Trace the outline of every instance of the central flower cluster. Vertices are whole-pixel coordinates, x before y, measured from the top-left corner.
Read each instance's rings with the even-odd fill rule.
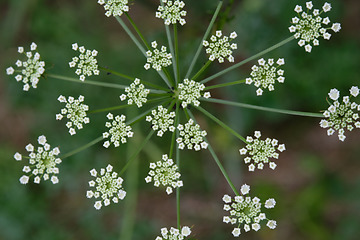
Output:
[[[107,117],[107,118],[113,121],[107,122],[106,122],[105,126],[109,128],[109,131],[103,133],[103,138],[107,138],[110,137],[110,141],[105,141],[103,145],[106,149],[110,146],[110,142],[114,144],[115,148],[120,146],[120,140],[123,144],[127,142],[127,137],[130,137],[129,138],[133,136],[133,134],[131,126],[127,126],[125,122],[126,117],[123,115],[120,116],[118,115],[114,118],[113,114],[109,113],[108,112]]]
[[[201,92],[205,89],[205,85],[198,82],[193,81],[195,80],[184,79],[183,83],[179,83],[178,88],[179,94],[177,98],[183,102],[181,104],[183,108],[186,108],[188,104],[189,104],[193,103],[195,106],[199,106],[201,101],[197,100],[201,97],[208,98],[210,97],[210,92],[205,92],[202,96]]]

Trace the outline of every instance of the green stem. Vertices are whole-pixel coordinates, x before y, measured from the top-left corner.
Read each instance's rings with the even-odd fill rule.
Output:
[[[168,80],[171,81],[172,84],[173,82],[172,86],[175,87],[174,82],[174,81],[171,76],[167,69],[166,68],[162,68],[162,70],[165,74]]]
[[[188,69],[188,71],[185,78],[189,78],[190,75],[197,60],[200,54],[201,50],[203,46],[203,41],[206,40],[214,24],[218,14],[220,10],[223,3],[223,1],[219,1],[218,5],[211,20],[207,29],[200,43],[198,48],[190,65]]]
[[[166,33],[167,37],[170,50],[170,52],[172,56],[172,58],[175,58],[174,46],[173,45],[171,36],[170,31],[170,29],[168,25],[164,24],[165,26]],[[178,81],[176,71],[177,67],[176,69],[176,65],[175,63],[171,64],[173,65],[173,69],[175,78],[175,84],[176,86]],[[160,0],[160,1],[163,6],[163,2]]]
[[[143,36],[138,28],[135,23],[129,15],[130,14],[126,13],[125,14],[127,17],[132,26],[135,30],[142,41],[149,50],[150,48],[150,46],[146,40]]]
[[[216,154],[206,137],[204,137],[204,141],[208,144],[208,147],[207,147],[210,153],[214,159],[220,170],[231,188],[235,194],[236,195],[240,195],[238,191],[236,189],[230,178],[224,168]],[[192,111],[188,110],[189,114],[196,124],[196,120],[195,118],[191,112]]]
[[[219,84],[215,85],[210,85],[212,86],[205,87],[204,91],[206,91],[212,89],[224,87],[229,86],[240,84],[245,83],[246,80],[240,80],[236,81],[228,83]]]
[[[107,108],[99,109],[87,112],[90,114],[102,112],[108,112],[110,111],[122,109],[130,107],[135,106],[135,104],[130,105],[126,104],[127,105],[121,105]],[[168,97],[161,97],[157,98],[151,99],[146,102],[146,104],[153,102],[159,101],[161,100],[168,99]]]
[[[77,78],[75,78],[63,76],[52,74],[47,74],[46,76],[51,78],[68,81],[77,83],[82,84],[97,85],[95,86],[107,87],[111,88],[124,89],[129,86],[111,83],[99,82],[88,80],[82,81]]]
[[[150,132],[144,140],[139,146],[137,149],[136,153],[135,151],[134,153],[126,164],[120,172],[119,174],[120,176],[125,172],[132,162],[137,156],[144,147],[154,133],[154,130],[151,130]]]
[[[212,62],[211,60],[208,60],[202,67],[191,79],[194,80],[198,78],[209,66]]]
[[[176,199],[177,217],[177,226],[179,230],[180,228],[180,190],[178,187],[176,190]],[[175,122],[175,126],[177,126],[180,120],[179,117],[179,112],[180,102],[177,102],[176,109],[176,115]],[[177,146],[176,151],[176,163],[180,172],[180,150]],[[179,136],[179,132],[178,129],[175,130],[176,134],[176,138],[180,137]],[[173,141],[175,142],[174,138]]]
[[[207,99],[205,98],[201,98],[202,101],[206,101],[211,102],[228,105],[233,106],[246,108],[260,110],[264,111],[280,113],[285,114],[299,116],[314,117],[323,118],[324,116],[322,114],[318,113],[303,112],[297,111],[288,110],[265,107],[248,104],[241,103],[224,100],[211,98]]]
[[[58,158],[61,158],[63,161],[66,157],[67,158],[86,149],[91,146],[99,142],[103,139],[102,135],[101,137],[99,137],[92,141],[76,149],[63,155]]]
[[[242,141],[247,144],[247,143],[246,139],[239,134],[234,130],[228,126],[220,120],[204,109],[202,107],[198,106],[196,107],[194,107],[203,113],[212,120],[228,131],[236,137]]]
[[[201,81],[203,84],[220,76],[228,72],[241,66],[246,63],[255,59],[285,44],[295,39],[294,36],[292,36],[264,50],[259,53],[252,56],[234,65],[215,74]]]
[[[174,146],[175,145],[177,129],[176,128],[172,135],[171,144],[170,149],[169,158],[172,158]],[[175,118],[175,122],[174,126],[177,126],[179,121],[179,116],[178,118],[179,110],[179,105],[180,105],[178,101],[176,104]]]
[[[115,71],[104,67],[98,66],[98,70],[99,69],[108,73],[115,74],[113,75],[119,76],[126,79],[131,80],[133,81],[135,78]]]
[[[179,66],[179,54],[178,41],[178,37],[177,24],[175,24],[174,26],[173,24],[174,36],[175,53],[175,60],[176,70],[174,74],[175,74],[175,78],[176,80],[174,81],[178,81],[180,77]]]

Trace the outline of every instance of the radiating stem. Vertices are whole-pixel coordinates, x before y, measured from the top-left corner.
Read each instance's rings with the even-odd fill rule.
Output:
[[[240,195],[239,194],[227,173],[217,156],[211,145],[207,139],[208,138],[204,137],[204,141],[208,144],[208,147],[207,147],[210,153],[214,159],[220,170],[231,188],[236,195]],[[191,117],[194,121],[196,124],[196,120],[193,114],[192,114],[190,110],[188,110],[188,112]]]
[[[60,156],[59,158],[63,160],[64,159],[69,157],[86,149],[99,142],[103,139],[102,135],[101,137],[99,137],[88,143],[72,151]]]
[[[177,221],[177,226],[179,230],[180,228],[180,220],[181,222],[180,213],[180,188],[177,188],[176,191],[176,195]],[[179,112],[180,102],[177,102],[176,109],[175,126],[177,126],[180,120],[179,117]],[[180,150],[177,146],[176,149],[176,163],[180,172]],[[180,137],[179,136],[179,130],[177,129],[175,130],[176,134],[176,138]],[[175,144],[175,140],[173,138],[173,140]]]
[[[175,83],[169,72],[166,68],[162,68],[162,70],[165,74],[168,80],[172,83],[173,83],[172,86],[175,87]]]
[[[202,67],[191,79],[194,80],[198,78],[209,66],[212,62],[211,60],[208,60]]]
[[[255,59],[277,48],[289,42],[294,39],[295,39],[294,36],[292,36],[288,38],[266,49],[244,60],[234,65],[215,74],[201,81],[203,84],[208,82],[224,74],[241,66],[246,63]]]
[[[211,90],[209,89],[214,89],[224,87],[235,85],[245,83],[246,80],[239,80],[237,81],[226,83],[221,84],[213,85],[206,87],[205,87],[204,91]]]
[[[171,54],[173,59],[175,58],[175,54],[174,47],[172,41],[171,35],[170,33],[170,29],[168,25],[164,24],[165,26],[166,33]],[[177,79],[176,68],[177,70],[176,66],[178,66],[174,63],[171,65],[173,65],[173,69],[175,78],[175,85],[177,85],[177,83],[179,80]],[[164,3],[160,0],[161,4],[162,4]]]
[[[138,28],[135,23],[129,15],[130,14],[126,13],[125,14],[127,17],[132,26],[135,30],[140,38],[148,49],[150,49],[150,46],[146,40],[143,36]]]
[[[190,75],[197,60],[200,54],[200,52],[203,46],[203,41],[207,39],[210,32],[213,26],[219,12],[223,3],[223,1],[219,1],[218,5],[211,20],[207,29],[201,41],[193,59],[189,67],[185,78],[189,78]]]
[[[229,132],[242,141],[246,144],[248,144],[247,143],[246,139],[239,134],[234,130],[228,126],[220,120],[207,111],[201,107],[199,106],[194,107],[203,113],[212,120],[218,124]]]
[[[315,117],[321,118],[325,116],[321,115],[323,114],[317,113],[304,112],[288,110],[272,108],[259,106],[248,104],[235,102],[224,100],[211,98],[205,99],[207,98],[202,98],[199,100],[203,101],[212,102],[222,104],[239,107],[253,109],[271,112],[273,112],[285,114],[298,116]]]
[[[108,73],[115,74],[113,75],[119,76],[126,79],[134,81],[133,80],[136,78],[120,73],[115,71],[104,67],[98,66],[98,70],[99,69]]]
[[[137,149],[126,164],[120,172],[119,175],[121,175],[125,172],[132,162],[140,152],[149,140],[154,133],[154,130],[151,130],[150,132],[144,140],[138,147]]]
[[[176,138],[175,140],[177,130],[176,128],[172,135],[171,144],[170,149],[169,158],[172,158],[173,152],[173,151],[175,144]],[[175,121],[174,126],[176,127],[178,124],[179,118],[178,113],[179,115],[179,102],[177,102],[176,105],[175,117]]]
[[[180,77],[179,66],[179,56],[178,41],[178,37],[177,24],[175,24],[173,25],[174,37],[175,55],[175,60],[176,70],[174,74],[175,74],[175,78],[177,82],[178,81]]]

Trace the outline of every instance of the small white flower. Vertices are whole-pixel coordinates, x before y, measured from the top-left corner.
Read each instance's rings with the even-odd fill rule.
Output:
[[[169,231],[167,228],[161,228],[161,237],[159,236],[157,236],[155,240],[163,240],[167,239],[176,240],[182,240],[189,236],[191,234],[191,230],[188,226],[184,226],[180,229],[179,229],[172,227],[171,227]]]
[[[274,207],[276,203],[276,201],[272,198],[271,198],[267,200],[266,201],[264,206],[267,208],[274,208]]]
[[[71,48],[75,51],[79,51],[80,55],[77,57],[73,57],[71,62],[69,62],[70,69],[71,68],[77,68],[75,72],[79,77],[80,80],[83,81],[85,80],[86,76],[99,75],[98,65],[96,57],[98,52],[95,50],[86,50],[84,46],[78,47],[78,43],[74,43]]]
[[[335,101],[339,98],[339,92],[338,90],[334,88],[333,90],[332,88],[328,94],[331,99]]]
[[[112,114],[110,112],[107,116],[108,119],[113,121],[106,122],[105,125],[109,130],[108,132],[104,132],[103,134],[103,138],[109,138],[110,136],[110,141],[105,141],[103,145],[106,149],[110,146],[110,142],[114,144],[115,147],[119,147],[121,142],[121,144],[125,144],[127,142],[127,138],[129,138],[133,136],[133,134],[131,126],[127,126],[125,122],[126,118],[124,114],[120,116],[118,115],[114,118]]]
[[[193,81],[195,80],[184,79],[183,83],[178,84],[178,93],[179,91],[178,99],[182,101],[181,104],[183,108],[186,108],[188,104],[194,104],[195,106],[199,106],[200,104],[199,98],[203,96],[203,97],[208,98],[210,97],[210,93],[206,91],[203,95],[202,92],[205,88],[205,85],[198,82]]]
[[[182,1],[178,0],[169,1],[171,0],[160,0],[162,1],[164,5],[160,5],[157,10],[156,15],[157,18],[160,18],[164,19],[164,22],[166,25],[175,24],[178,22],[183,26],[186,22],[184,18],[182,18],[186,16],[186,11],[181,9],[183,9],[185,5],[186,4]]]
[[[18,161],[22,160],[22,155],[20,153],[16,152],[14,155],[14,159]]]
[[[237,37],[237,36],[236,32],[231,32],[230,37],[224,36],[223,36],[221,31],[219,29],[214,36],[213,34],[210,38],[210,41],[203,41],[203,45],[206,49],[206,53],[209,54],[209,60],[213,61],[217,59],[219,63],[223,63],[224,59],[228,59],[229,62],[234,62],[234,58],[232,55],[233,50],[237,49],[237,44],[233,42],[231,45],[231,41]]]
[[[352,86],[350,90],[350,94],[355,97],[357,97],[359,94],[359,88],[356,86]]]
[[[147,100],[147,96],[150,92],[150,90],[146,89],[144,85],[140,83],[140,79],[136,78],[135,78],[134,82],[130,84],[130,86],[125,88],[125,90],[126,94],[122,94],[120,97],[120,100],[123,101],[127,99],[128,99],[127,103],[130,105],[135,104],[139,107],[138,108],[142,107],[145,102],[146,104]]]
[[[233,236],[235,237],[239,237],[241,233],[240,230],[240,228],[234,228],[232,232]]]
[[[241,186],[241,192],[243,195],[248,194],[250,190],[250,186],[246,184],[245,184]]]
[[[105,15],[108,17],[113,16],[121,16],[124,12],[128,12],[129,10],[128,4],[128,0],[98,0],[98,2],[100,5],[104,5],[104,8],[106,11]]]
[[[276,221],[272,220],[270,220],[267,222],[267,226],[271,229],[275,229],[277,225]]]

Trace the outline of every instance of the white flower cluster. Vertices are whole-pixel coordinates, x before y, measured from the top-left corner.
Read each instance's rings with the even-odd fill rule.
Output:
[[[155,163],[150,163],[150,170],[147,177],[146,176],[145,181],[148,183],[154,180],[154,186],[158,187],[161,185],[165,187],[166,187],[166,192],[167,194],[171,194],[176,187],[182,187],[183,185],[183,181],[179,180],[181,175],[178,170],[178,166],[174,163],[172,159],[169,159],[167,154],[166,154],[162,156],[162,161],[159,161]]]
[[[211,97],[210,92],[206,92],[202,95],[201,91],[205,90],[205,85],[198,82],[193,81],[195,80],[184,79],[183,83],[178,84],[178,93],[179,91],[178,99],[182,101],[182,103],[181,104],[183,108],[186,108],[188,104],[189,104],[193,103],[196,107],[200,105],[200,101],[198,99],[203,96],[205,98],[209,98]]]
[[[113,166],[109,164],[105,169],[101,168],[99,174],[94,168],[90,172],[91,176],[96,177],[95,181],[93,180],[89,181],[89,186],[95,189],[93,190],[88,190],[86,194],[87,198],[93,198],[97,199],[99,198],[102,199],[95,202],[94,206],[98,211],[103,205],[107,206],[111,203],[111,199],[114,203],[118,203],[119,200],[123,200],[125,198],[126,194],[122,186],[123,180],[116,172],[113,172]]]
[[[162,67],[166,67],[171,65],[172,63],[171,58],[172,60],[172,56],[171,54],[166,52],[167,50],[168,49],[164,46],[161,47],[161,50],[158,50],[157,47],[157,42],[155,41],[154,40],[151,44],[153,50],[149,50],[146,52],[147,58],[147,62],[144,66],[144,67],[147,71],[151,67],[156,70],[159,71],[161,71]]]
[[[112,16],[111,15],[115,17],[116,16],[121,16],[124,12],[128,12],[129,10],[128,4],[128,0],[98,0],[98,2],[100,5],[104,5],[104,8],[106,11],[105,15],[108,17]]]
[[[110,122],[106,122],[105,126],[110,129],[109,130],[109,131],[103,133],[103,138],[109,138],[110,136],[110,141],[108,140],[104,142],[103,146],[107,149],[110,145],[110,142],[114,144],[115,148],[120,146],[120,140],[122,144],[123,144],[127,142],[127,138],[133,137],[133,134],[131,126],[127,126],[125,122],[126,118],[124,115],[118,116],[118,115],[114,118],[113,114],[109,113],[108,112],[107,117],[110,121],[111,120]]]
[[[40,78],[45,70],[45,62],[40,60],[40,53],[36,52],[37,46],[34,42],[30,45],[30,52],[24,52],[24,47],[18,47],[18,53],[26,55],[27,59],[26,61],[17,60],[15,64],[18,69],[16,70],[12,67],[8,67],[6,70],[7,75],[12,75],[15,73],[20,73],[15,76],[16,81],[20,82],[21,81],[24,83],[23,90],[28,91],[30,87],[36,88]]]
[[[146,119],[147,122],[151,122],[153,131],[158,131],[156,136],[162,137],[165,132],[169,130],[169,131],[173,132],[175,131],[174,120],[175,116],[175,112],[170,112],[169,114],[167,109],[160,105],[158,108],[151,111],[152,116],[150,115],[147,116]]]
[[[241,196],[236,196],[232,199],[229,195],[225,194],[222,199],[225,203],[224,206],[224,210],[229,212],[231,215],[223,217],[223,222],[226,223],[236,224],[238,226],[233,229],[232,233],[234,237],[238,237],[241,233],[241,227],[247,232],[251,230],[258,231],[261,227],[260,222],[263,220],[267,220],[267,226],[271,229],[276,229],[276,221],[267,219],[265,213],[263,213],[261,208],[262,204],[258,197],[251,198],[250,196],[244,196],[249,193],[250,189],[249,185],[244,184],[241,188]],[[269,198],[264,204],[265,208],[274,208],[276,202],[273,198]]]
[[[74,97],[70,96],[66,99],[67,98],[61,95],[57,98],[59,102],[66,103],[65,108],[61,109],[61,112],[58,114],[56,114],[56,120],[62,120],[65,115],[68,120],[69,121],[65,124],[69,129],[69,133],[72,135],[76,134],[76,132],[75,128],[79,129],[83,129],[83,124],[86,124],[90,122],[89,118],[88,118],[86,113],[89,109],[88,105],[83,104],[84,98],[81,94],[78,99],[74,99]]]
[[[44,135],[38,136],[38,142],[41,146],[35,148],[32,144],[28,144],[25,148],[29,153],[29,165],[23,167],[23,172],[29,175],[24,175],[19,179],[21,184],[27,184],[31,176],[34,176],[34,183],[40,184],[41,178],[46,181],[50,178],[53,184],[57,184],[59,181],[57,176],[55,175],[59,173],[59,171],[57,164],[61,164],[61,160],[62,159],[55,157],[61,153],[58,147],[56,147],[50,150],[51,146],[47,143],[47,139]],[[18,161],[22,160],[22,155],[19,153],[15,153],[14,158]]]
[[[320,126],[323,128],[328,128],[327,133],[329,136],[334,134],[336,130],[338,133],[338,138],[342,141],[344,141],[346,137],[344,134],[346,129],[351,132],[355,127],[360,128],[359,114],[360,108],[360,104],[355,103],[350,101],[350,97],[357,97],[359,94],[359,89],[357,86],[353,86],[350,90],[350,96],[344,96],[341,103],[338,101],[340,96],[340,92],[336,89],[331,89],[328,95],[334,102],[329,107],[323,114],[327,119],[322,119],[320,122]]]
[[[191,234],[191,229],[187,226],[185,226],[181,228],[181,233],[179,229],[171,227],[169,231],[167,228],[162,228],[161,231],[161,237],[159,236],[157,236],[155,240],[183,240]]]
[[[321,13],[319,9],[314,9],[311,14],[310,10],[313,9],[312,1],[306,2],[307,11],[303,11],[302,7],[296,4],[294,11],[298,13],[298,17],[292,17],[292,23],[293,25],[288,28],[291,33],[295,33],[294,36],[297,39],[301,39],[297,42],[300,47],[304,46],[307,52],[311,52],[313,46],[319,45],[319,41],[318,39],[321,35],[324,39],[329,40],[331,35],[327,30],[331,29],[335,32],[339,32],[341,28],[340,23],[335,23],[330,27],[325,26],[330,23],[330,19],[328,17],[324,18],[320,16],[322,12],[327,12],[331,10],[331,4],[326,2],[323,6]]]
[[[99,75],[98,65],[96,57],[98,53],[96,50],[86,50],[84,46],[79,47],[77,43],[73,43],[71,48],[75,51],[79,51],[80,55],[77,57],[73,57],[71,62],[69,62],[70,69],[71,68],[77,67],[75,73],[80,76],[79,77],[80,80],[83,81],[85,80],[86,76]]]
[[[178,148],[184,150],[185,146],[190,150],[194,148],[198,152],[201,148],[206,149],[208,145],[203,139],[207,134],[206,130],[201,130],[199,125],[195,123],[191,118],[184,126],[181,124],[178,125],[177,128],[179,131],[180,138],[179,136],[176,140],[178,144]]]
[[[258,88],[256,92],[257,96],[262,95],[263,91],[263,89],[268,89],[269,91],[273,91],[276,80],[280,83],[283,83],[285,79],[284,74],[284,70],[280,69],[279,68],[278,70],[279,66],[286,64],[285,63],[283,58],[279,58],[276,63],[277,65],[278,66],[274,66],[274,59],[270,58],[266,61],[262,58],[258,60],[259,66],[255,65],[252,68],[252,72],[250,73],[251,77],[247,78],[246,79],[246,84],[250,84],[254,83],[254,85]]]
[[[219,63],[223,63],[225,58],[230,62],[234,62],[234,57],[232,56],[233,50],[237,49],[237,44],[235,43],[230,44],[231,40],[235,39],[237,36],[236,32],[232,32],[229,37],[225,36],[222,35],[222,30],[217,30],[214,36],[213,34],[210,39],[210,44],[208,41],[204,40],[203,42],[203,46],[206,47],[206,53],[210,55],[209,58],[210,61],[215,61],[213,60],[217,59]]]
[[[143,106],[144,105],[142,104],[147,102],[147,96],[150,92],[151,91],[147,89],[146,90],[144,85],[140,83],[140,79],[136,78],[133,83],[130,84],[130,87],[126,87],[124,91],[128,94],[123,94],[120,96],[120,100],[123,101],[127,99],[128,99],[128,102],[126,102],[130,105],[135,103],[139,108]]]
[[[278,140],[274,139],[267,138],[264,140],[260,139],[261,135],[261,131],[255,131],[255,139],[249,135],[246,139],[248,143],[245,148],[240,149],[239,151],[241,155],[247,154],[251,156],[245,157],[244,161],[247,165],[253,160],[254,163],[249,164],[249,171],[254,171],[256,164],[258,169],[263,169],[265,163],[268,163],[270,168],[274,170],[277,166],[275,162],[268,159],[271,158],[278,159],[279,155],[275,150],[282,152],[286,149],[284,144],[278,144]]]
[[[182,18],[186,16],[186,11],[181,9],[183,9],[185,5],[186,4],[182,1],[176,0],[175,1],[165,0],[160,0],[165,4],[164,6],[160,5],[157,12],[156,13],[156,17],[164,19],[166,25],[175,24],[178,22],[183,26],[186,22],[184,18]]]

